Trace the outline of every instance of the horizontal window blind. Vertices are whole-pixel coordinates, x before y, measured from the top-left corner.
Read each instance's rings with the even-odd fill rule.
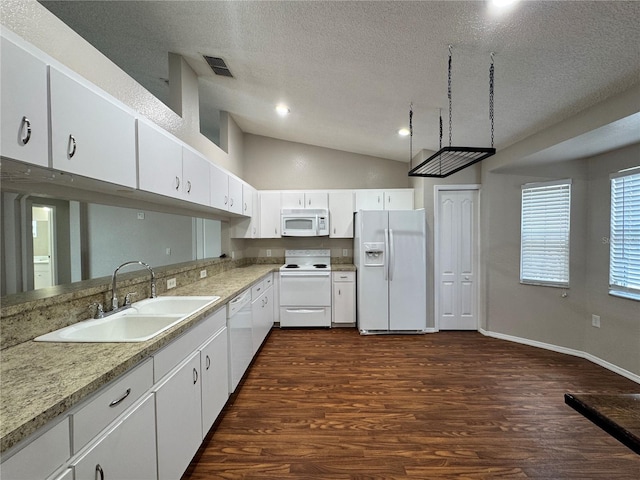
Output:
[[[562,182],[551,182],[547,184],[523,185],[522,192],[521,245],[521,258],[520,281],[523,283],[556,286],[569,286],[569,251],[571,184],[570,179]]]
[[[618,176],[611,179],[611,215],[610,248],[610,290],[619,293],[626,293],[633,298],[640,299],[640,173]]]

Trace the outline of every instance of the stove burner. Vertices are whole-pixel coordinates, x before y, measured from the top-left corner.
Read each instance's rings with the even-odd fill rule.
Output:
[[[295,264],[288,264],[284,267],[288,269],[296,268],[300,268],[299,265]]]
[[[316,268],[327,268],[327,265],[325,264],[314,264],[313,266]]]

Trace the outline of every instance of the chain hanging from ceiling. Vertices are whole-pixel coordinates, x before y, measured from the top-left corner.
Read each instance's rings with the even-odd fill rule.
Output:
[[[449,105],[449,147],[442,147],[443,130],[442,121],[442,113],[440,108],[439,125],[440,129],[439,136],[439,146],[440,150],[409,171],[409,176],[444,178],[495,154],[494,141],[494,53],[491,51],[491,62],[489,72],[489,114],[491,126],[491,147],[460,147],[452,146],[452,51],[453,47],[449,44],[447,93]],[[412,120],[413,113],[411,104],[410,111],[410,163],[413,157],[412,139],[413,135]]]

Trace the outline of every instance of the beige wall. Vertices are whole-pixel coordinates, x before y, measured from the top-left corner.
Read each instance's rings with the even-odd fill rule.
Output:
[[[513,169],[504,173],[487,173],[483,183],[482,207],[485,213],[483,227],[483,261],[485,300],[483,328],[489,331],[540,342],[584,352],[636,374],[640,374],[640,305],[637,301],[608,296],[608,278],[609,250],[605,240],[609,231],[609,174],[638,164],[640,144],[593,158],[535,167]],[[563,178],[572,178],[570,261],[570,287],[566,289],[519,284],[521,184]],[[591,313],[600,315],[602,328],[598,329],[591,326]]]
[[[406,163],[389,160],[320,147],[249,134],[244,134],[245,175],[244,179],[259,190],[370,188],[408,188],[410,185]]]

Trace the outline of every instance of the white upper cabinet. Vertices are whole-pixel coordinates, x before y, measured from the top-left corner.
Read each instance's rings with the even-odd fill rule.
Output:
[[[355,203],[355,211],[366,210],[384,210],[384,192],[381,190],[376,190],[368,189],[366,190],[356,190],[355,195],[356,200]]]
[[[234,213],[242,214],[243,206],[242,193],[243,195],[242,182],[238,179],[230,175],[222,169],[212,164],[210,171],[211,192],[210,203],[212,207]]]
[[[49,163],[48,145],[49,141],[47,102],[47,67],[45,63],[2,36],[0,47],[0,121],[0,152],[1,156],[46,167]]]
[[[138,118],[137,124],[138,132],[138,155],[139,189],[172,197],[182,197],[182,147],[180,143],[163,130]]]
[[[281,238],[281,197],[280,192],[274,191],[270,191],[268,192],[260,192],[260,216],[260,238]]]
[[[210,170],[210,205],[215,208],[222,210],[228,210],[229,206],[229,195],[228,174],[215,165],[211,165]]]
[[[329,193],[330,233],[330,238],[353,238],[354,234],[353,228],[354,210],[354,191],[346,190],[344,191],[335,191]]]
[[[209,206],[209,170],[210,162],[197,152],[183,145],[179,140],[160,128],[145,120],[137,119],[138,135],[138,188],[143,190]]]
[[[281,194],[282,208],[287,209],[303,208],[322,209],[328,209],[328,196],[327,192],[319,192],[311,191],[307,192],[289,191],[283,191]]]
[[[255,199],[257,195],[256,189],[251,186],[246,182],[242,184],[242,191],[243,207],[242,214],[248,217],[252,217],[254,212],[254,207]]]
[[[355,195],[355,211],[366,210],[412,210],[414,205],[413,200],[413,189],[396,189],[380,190],[370,189],[356,190]]]
[[[194,151],[184,146],[182,148],[182,194],[184,199],[196,203],[203,205],[210,205],[210,170],[211,164],[205,157]]]
[[[229,183],[229,211],[234,213],[241,214],[243,213],[243,191],[242,182],[234,176],[228,175]]]
[[[81,82],[72,78],[54,67],[50,67],[51,144],[52,167],[59,170],[129,187],[136,188],[136,157],[135,118],[95,87],[90,87],[88,82]]]
[[[413,189],[394,189],[392,190],[385,190],[384,195],[384,204],[385,210],[414,210],[414,193]]]

